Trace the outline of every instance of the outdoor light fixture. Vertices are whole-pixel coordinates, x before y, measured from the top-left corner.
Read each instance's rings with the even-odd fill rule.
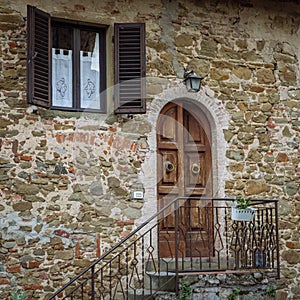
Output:
[[[185,69],[184,70],[184,81],[189,92],[197,92],[200,90],[202,77],[197,76],[193,70],[189,72]]]

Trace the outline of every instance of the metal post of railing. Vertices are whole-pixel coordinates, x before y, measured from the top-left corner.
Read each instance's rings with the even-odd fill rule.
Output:
[[[112,299],[112,294],[113,296],[112,289],[113,289],[112,282],[112,261],[110,261],[108,265],[109,267],[109,292],[110,298],[108,299]]]
[[[141,258],[142,264],[141,268],[142,280],[142,287],[141,285],[142,291],[142,295],[144,298],[145,286],[145,276],[146,272],[145,263],[145,245],[144,234],[142,237],[142,247]]]
[[[279,242],[279,235],[278,218],[278,203],[275,199],[275,212],[276,228],[276,243],[277,259],[277,277],[279,280],[280,276],[280,259]]]
[[[226,266],[228,270],[230,265],[229,259],[230,257],[230,240],[228,226],[228,214],[226,204],[224,207],[224,223],[225,239],[225,243],[226,251],[225,249],[226,257]]]
[[[92,292],[91,299],[92,300],[96,299],[95,298],[95,277],[94,279],[95,273],[95,266],[93,265],[91,269],[92,277],[91,279],[92,283],[92,289],[91,294]]]
[[[129,289],[129,267],[130,269],[129,262],[129,253],[128,249],[126,249],[125,254],[125,275],[126,289],[125,291],[127,299],[128,299]],[[136,255],[135,246],[135,242],[134,244],[133,258],[134,260]],[[118,268],[119,270],[120,273],[121,266],[120,264]],[[134,264],[133,268],[137,267]],[[136,291],[134,289],[134,295]],[[122,262],[118,263],[121,264],[121,263]],[[121,278],[120,280],[122,280]],[[132,271],[133,273],[133,270]]]
[[[179,205],[178,204],[179,200],[177,199],[174,204],[175,206],[175,272],[176,276],[175,280],[176,284],[176,296],[180,295],[179,294],[179,274],[178,267],[179,269],[178,254],[179,240],[178,236],[179,232],[178,225],[178,209]]]

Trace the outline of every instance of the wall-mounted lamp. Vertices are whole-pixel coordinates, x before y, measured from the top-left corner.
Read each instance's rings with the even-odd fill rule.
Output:
[[[197,76],[193,70],[189,72],[185,69],[184,70],[184,81],[188,90],[188,91],[193,92],[197,92],[199,91],[201,86],[201,82],[203,78],[204,77],[201,77]]]

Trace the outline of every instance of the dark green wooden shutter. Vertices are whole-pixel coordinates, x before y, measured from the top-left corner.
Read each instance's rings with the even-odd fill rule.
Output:
[[[145,77],[146,73],[145,56],[145,23],[117,23],[114,28],[115,54],[115,113],[126,113],[130,114],[139,113],[146,113],[146,84]]]
[[[50,51],[50,15],[34,7],[28,5],[27,8],[27,61],[28,64],[27,69],[27,98],[28,102],[34,104],[45,107],[50,107],[51,67],[50,60],[51,56]]]

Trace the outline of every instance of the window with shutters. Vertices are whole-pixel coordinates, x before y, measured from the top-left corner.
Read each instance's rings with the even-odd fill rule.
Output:
[[[28,42],[27,94],[28,102],[37,105],[50,108],[73,111],[92,111],[106,113],[106,81],[106,34],[107,26],[53,18],[48,14],[32,6],[28,6]],[[114,96],[116,113],[145,113],[145,51],[144,34],[145,28],[144,24],[137,23],[115,24],[115,69],[115,92]]]

